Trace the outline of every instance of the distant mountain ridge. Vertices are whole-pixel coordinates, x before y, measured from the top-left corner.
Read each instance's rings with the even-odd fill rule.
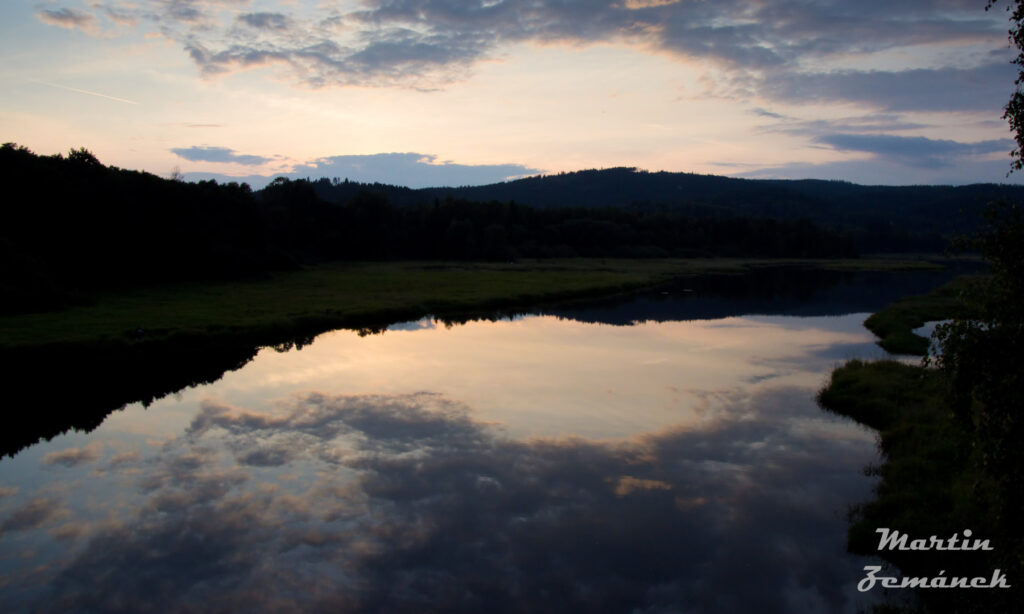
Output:
[[[311,182],[319,197],[331,202],[345,202],[364,189],[384,194],[395,206],[410,206],[448,198],[480,202],[512,202],[537,208],[608,207],[675,212],[700,217],[762,217],[780,219],[803,219],[856,235],[864,250],[891,245],[892,233],[912,235],[913,249],[940,249],[954,235],[972,230],[981,222],[979,212],[989,202],[1000,199],[1024,201],[1024,186],[1001,184],[976,184],[961,186],[869,186],[840,181],[751,179],[673,172],[649,172],[626,167],[597,170],[588,170],[533,177],[480,186],[411,189],[387,184],[368,184],[322,179]]]

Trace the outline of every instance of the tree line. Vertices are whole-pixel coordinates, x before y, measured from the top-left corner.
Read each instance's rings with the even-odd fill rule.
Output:
[[[639,212],[667,212],[691,217],[730,218],[740,217],[788,220],[806,219],[822,227],[840,229],[855,240],[861,252],[942,251],[953,236],[979,228],[978,214],[988,202],[1001,199],[1024,200],[1024,186],[983,184],[959,186],[866,186],[840,181],[808,180],[755,180],[689,173],[648,172],[631,168],[594,169],[531,177],[482,186],[413,189],[376,183],[368,184],[324,178],[312,182],[317,195],[330,202],[345,203],[363,188],[383,193],[397,206],[411,206],[447,196],[472,201],[516,202],[531,207],[549,209],[578,207],[603,208],[623,208]]]
[[[849,238],[803,219],[734,216],[717,218],[661,209],[644,210],[608,207],[537,208],[511,202],[474,202],[450,195],[403,207],[392,202],[387,191],[361,186],[342,202],[328,202],[317,193],[320,182],[279,178],[257,193],[244,184],[208,182],[188,183],[104,165],[85,149],[72,150],[66,155],[41,156],[14,144],[0,146],[0,174],[7,189],[0,240],[0,286],[7,297],[2,310],[12,312],[46,308],[84,299],[95,289],[139,286],[182,280],[234,278],[324,261],[408,259],[505,260],[528,257],[664,257],[668,256],[835,257],[855,256],[856,248]]]

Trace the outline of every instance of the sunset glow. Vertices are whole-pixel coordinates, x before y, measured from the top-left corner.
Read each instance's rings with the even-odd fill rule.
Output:
[[[1000,5],[986,12],[981,1],[905,2],[710,2],[647,0],[580,2],[404,0],[323,1],[203,0],[6,2],[0,12],[4,62],[0,122],[3,137],[44,155],[86,146],[105,163],[168,176],[172,171],[244,177],[257,187],[275,174],[346,177],[414,186],[480,184],[525,175],[617,166],[753,177],[824,178],[883,184],[997,182],[1021,180],[1006,176],[1013,142],[1001,111],[1015,85],[1007,17]]]

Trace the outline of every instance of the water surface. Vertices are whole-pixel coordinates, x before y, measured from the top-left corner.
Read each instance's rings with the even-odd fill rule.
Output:
[[[0,598],[11,611],[95,612],[200,611],[332,612],[371,611],[853,612],[864,603],[855,588],[865,561],[845,553],[846,509],[869,496],[872,483],[861,467],[877,460],[874,433],[818,409],[812,399],[833,367],[847,358],[881,354],[862,324],[868,313],[813,306],[815,294],[757,309],[743,300],[681,289],[618,302],[452,326],[428,318],[393,326],[381,335],[328,332],[300,351],[264,349],[246,366],[212,383],[112,414],[92,433],[69,433],[0,461]]]

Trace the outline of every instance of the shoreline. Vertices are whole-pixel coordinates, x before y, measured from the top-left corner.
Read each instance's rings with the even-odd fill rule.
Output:
[[[14,454],[25,447],[73,429],[92,430],[111,413],[133,402],[149,403],[182,389],[212,381],[247,364],[263,347],[283,351],[308,344],[317,334],[340,328],[371,334],[384,331],[388,325],[429,315],[456,323],[477,317],[502,317],[532,311],[543,305],[557,306],[634,294],[677,280],[715,275],[741,275],[768,268],[788,267],[846,271],[934,271],[938,265],[912,261],[730,260],[576,260],[511,263],[376,263],[322,267],[289,275],[282,285],[272,280],[223,284],[187,284],[177,298],[168,287],[121,295],[120,300],[58,312],[0,319],[6,325],[21,318],[36,318],[35,328],[18,331],[34,343],[0,346],[0,354],[11,365],[9,407],[18,408],[21,424],[0,434],[0,455]],[[245,314],[247,321],[230,324],[224,317],[247,309],[254,300],[298,288],[304,292]],[[140,336],[132,329],[143,317],[129,309],[134,302],[156,307],[141,314],[178,323],[178,327],[144,328]],[[331,292],[316,292],[331,281],[356,285],[346,304],[324,307],[351,288],[343,285]],[[179,309],[205,305],[214,307],[198,314],[180,313]],[[96,323],[103,315],[110,319],[90,329],[74,328]],[[76,335],[61,339],[59,332],[71,328]],[[39,326],[58,321],[65,329]],[[33,330],[47,333],[45,338],[32,337]]]
[[[306,335],[314,328],[371,328],[428,315],[446,316],[487,311],[529,309],[537,304],[611,296],[652,288],[674,279],[713,274],[741,274],[768,267],[794,267],[847,271],[880,271],[942,269],[941,265],[925,260],[720,259],[579,259],[528,261],[509,263],[461,262],[382,262],[327,264],[249,281],[179,283],[98,294],[91,303],[53,311],[0,316],[0,353],[36,348],[60,349],[69,345],[102,343],[131,345],[198,335],[251,337],[255,333],[273,337]]]

